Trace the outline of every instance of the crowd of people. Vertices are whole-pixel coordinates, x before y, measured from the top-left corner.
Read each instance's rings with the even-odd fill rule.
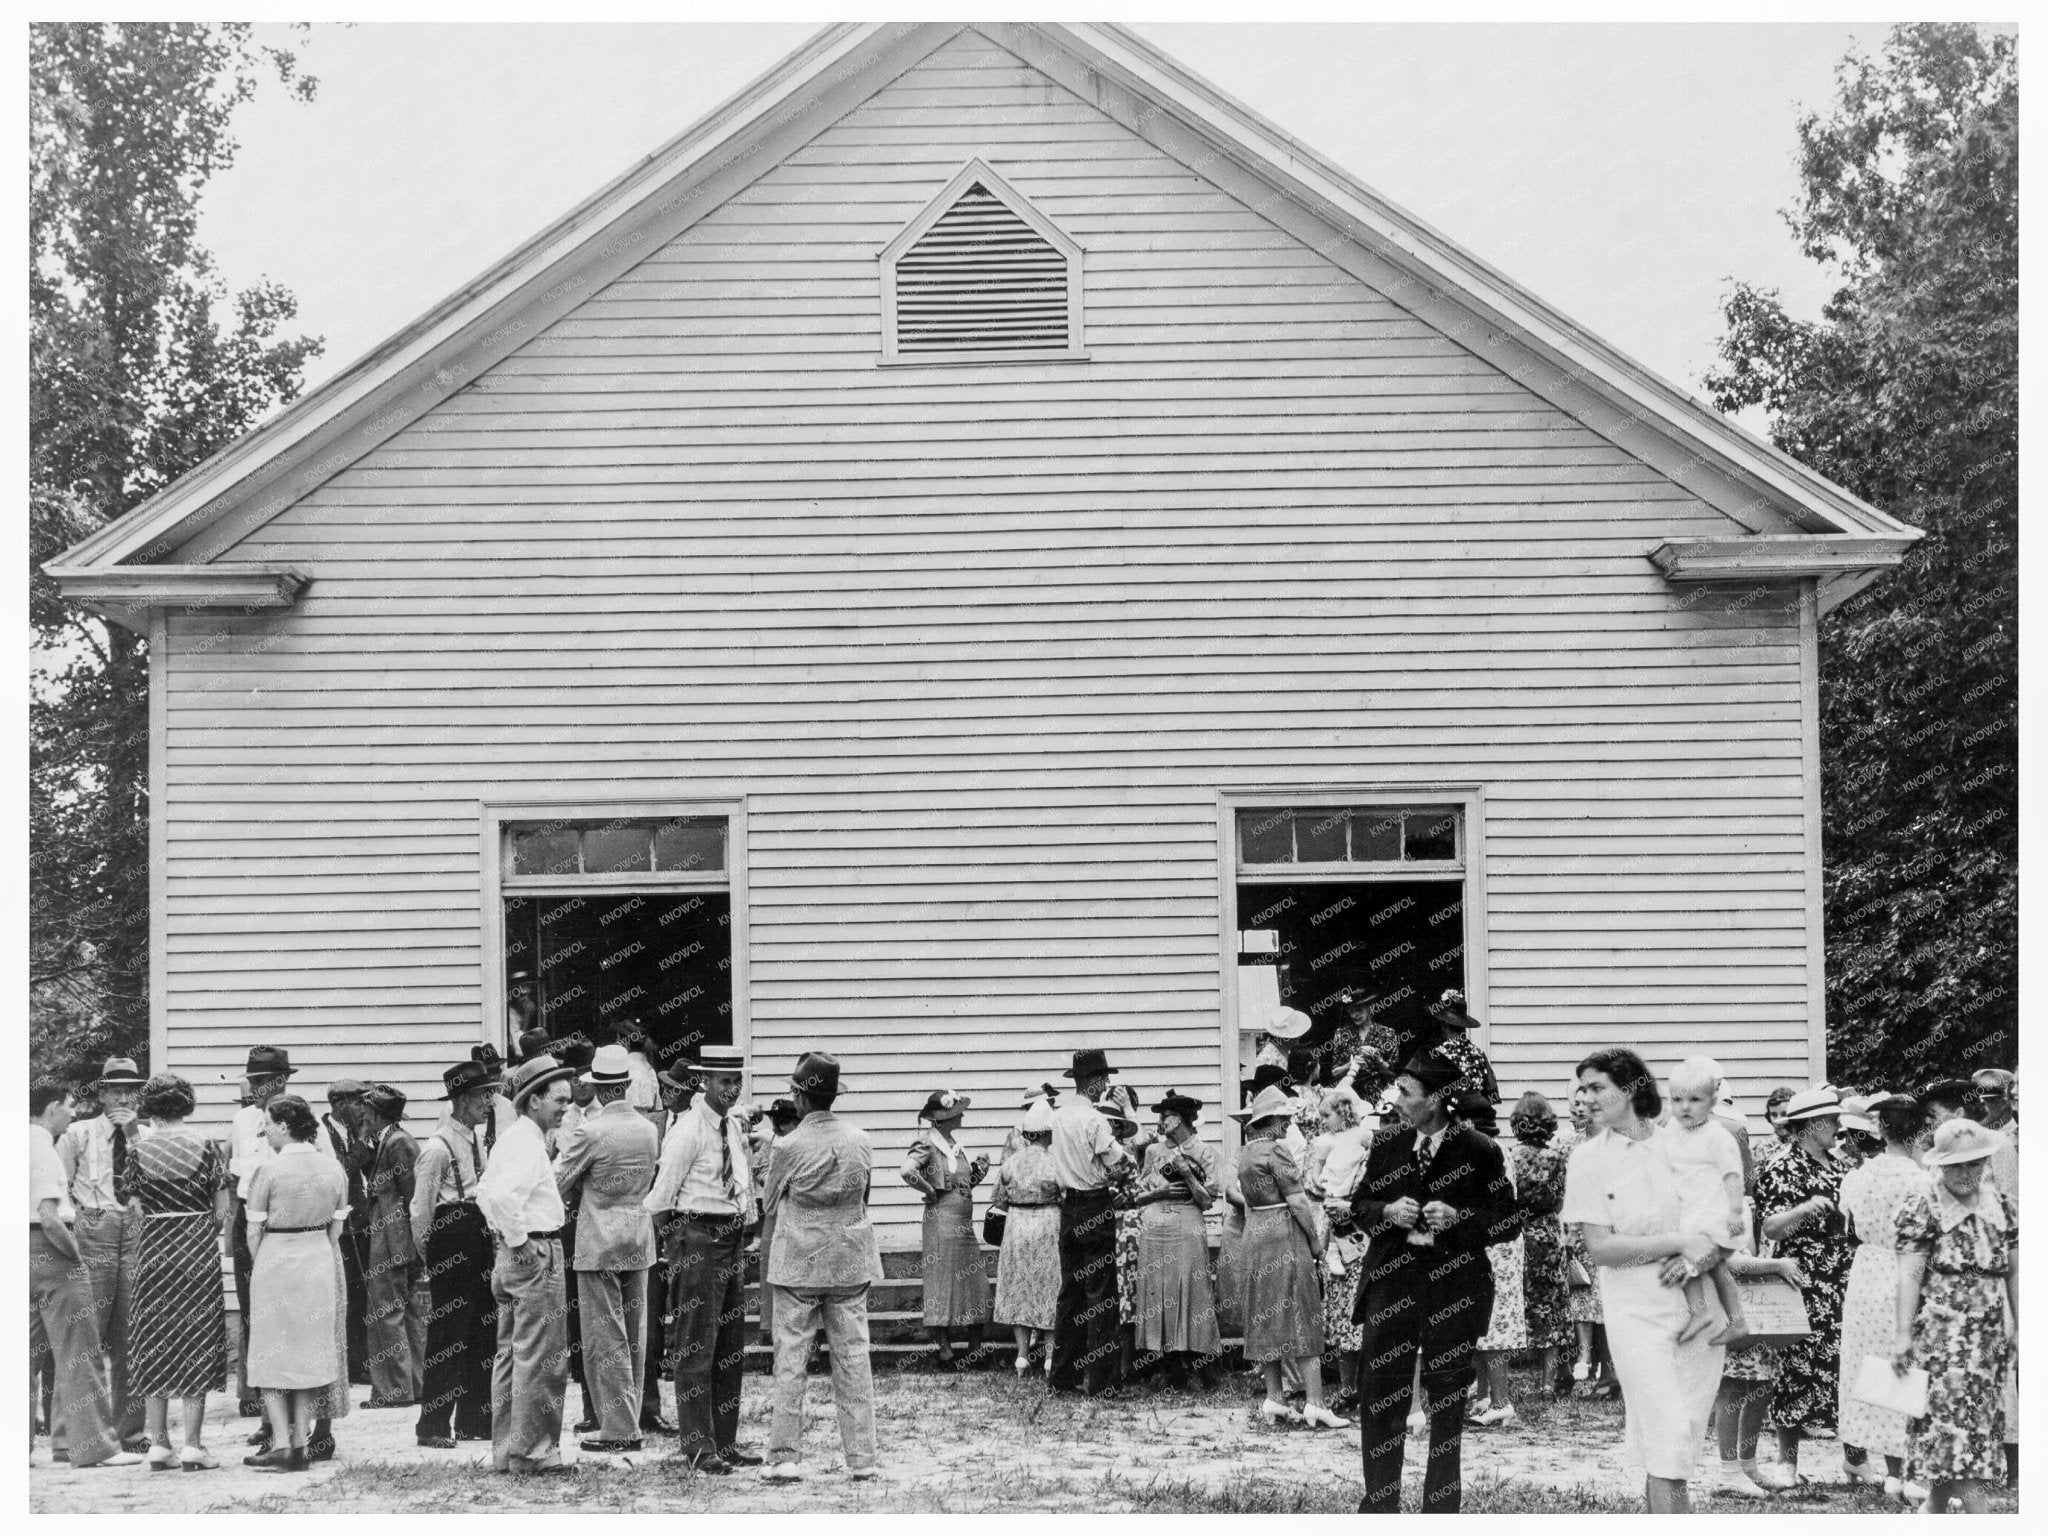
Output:
[[[1660,1083],[1631,1050],[1597,1050],[1578,1065],[1565,1120],[1535,1091],[1507,1110],[1457,994],[1433,1010],[1440,1031],[1395,1068],[1371,1049],[1292,1075],[1288,1047],[1309,1020],[1280,1008],[1242,1095],[1237,1149],[1222,1153],[1196,1096],[1168,1087],[1144,1108],[1101,1049],[1076,1050],[1062,1078],[1028,1091],[995,1159],[963,1144],[968,1094],[933,1091],[897,1176],[924,1201],[918,1280],[933,1364],[962,1367],[982,1353],[985,1326],[1008,1330],[1017,1378],[1090,1397],[1155,1387],[1215,1392],[1233,1339],[1267,1423],[1362,1430],[1363,1512],[1396,1511],[1409,1435],[1424,1435],[1422,1508],[1460,1508],[1462,1436],[1516,1423],[1509,1362],[1533,1354],[1539,1392],[1622,1396],[1627,1453],[1653,1511],[1685,1510],[1711,1423],[1721,1456],[1714,1491],[1759,1498],[1797,1493],[1801,1442],[1838,1436],[1849,1476],[1926,1508],[1982,1510],[1990,1486],[2016,1482],[2017,1080],[1995,1068],[1908,1094],[1820,1085],[1774,1091],[1755,1143],[1712,1060],[1689,1059]],[[671,1434],[690,1473],[803,1477],[802,1398],[822,1334],[848,1475],[878,1469],[867,1299],[884,1274],[869,1203],[874,1153],[866,1134],[834,1114],[840,1065],[813,1051],[767,1110],[742,1107],[743,1058],[712,1045],[658,1074],[642,1049],[529,1034],[508,1063],[486,1045],[445,1070],[440,1121],[422,1142],[404,1131],[405,1095],[385,1084],[336,1082],[323,1114],[294,1092],[285,1050],[251,1050],[242,1106],[224,1143],[187,1129],[192,1086],[109,1060],[88,1119],[61,1086],[31,1089],[31,1264],[36,1363],[54,1455],[76,1466],[216,1467],[202,1434],[207,1396],[237,1380],[255,1467],[289,1473],[333,1455],[353,1382],[369,1386],[364,1408],[412,1407],[420,1447],[486,1442],[500,1472],[560,1471],[569,1383],[579,1386],[585,1455],[624,1455]],[[760,1451],[738,1441],[750,1247],[759,1252],[759,1326],[775,1357],[769,1441]],[[219,1267],[225,1243],[243,1323],[232,1351]],[[1777,1436],[1776,1464],[1755,1459],[1766,1426]]]

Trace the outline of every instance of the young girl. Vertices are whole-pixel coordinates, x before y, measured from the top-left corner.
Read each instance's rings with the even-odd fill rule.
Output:
[[[1704,1233],[1717,1243],[1722,1256],[1703,1274],[1696,1274],[1683,1285],[1689,1316],[1677,1337],[1687,1342],[1712,1324],[1707,1300],[1710,1282],[1727,1316],[1727,1326],[1707,1342],[1711,1347],[1737,1344],[1752,1336],[1743,1312],[1739,1289],[1724,1257],[1738,1247],[1747,1228],[1741,1157],[1733,1136],[1713,1117],[1721,1083],[1720,1068],[1708,1058],[1694,1057],[1681,1063],[1668,1080],[1673,1117],[1668,1129],[1667,1153],[1681,1205],[1681,1220],[1685,1229]]]

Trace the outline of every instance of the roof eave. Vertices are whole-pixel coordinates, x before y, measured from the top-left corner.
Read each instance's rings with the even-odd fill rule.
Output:
[[[152,566],[88,567],[52,562],[42,567],[66,598],[115,623],[146,634],[149,614],[155,609],[248,613],[292,608],[312,578],[287,564],[227,563],[203,566]]]

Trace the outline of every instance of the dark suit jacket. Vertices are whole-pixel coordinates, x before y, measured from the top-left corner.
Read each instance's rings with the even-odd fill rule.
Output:
[[[411,1223],[411,1206],[414,1190],[418,1143],[400,1127],[395,1126],[377,1143],[366,1181],[366,1195],[371,1209],[366,1264],[401,1267],[420,1261]]]
[[[1492,1310],[1493,1279],[1485,1247],[1519,1236],[1521,1226],[1501,1149],[1491,1140],[1462,1125],[1452,1125],[1425,1173],[1415,1165],[1416,1131],[1406,1126],[1378,1133],[1371,1144],[1351,1199],[1354,1227],[1370,1237],[1352,1320],[1363,1323],[1376,1308],[1428,1306],[1428,1317],[1454,1324],[1458,1332],[1484,1333]],[[1459,1216],[1426,1246],[1407,1243],[1407,1230],[1386,1219],[1386,1206],[1406,1196],[1423,1206],[1438,1200],[1456,1209]]]

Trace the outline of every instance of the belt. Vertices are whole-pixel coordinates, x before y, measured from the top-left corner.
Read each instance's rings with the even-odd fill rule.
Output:
[[[267,1226],[262,1229],[272,1235],[279,1235],[312,1232],[324,1232],[328,1230],[328,1223],[324,1222],[317,1225],[307,1226]]]
[[[1251,1204],[1246,1207],[1251,1211],[1267,1211],[1287,1208],[1288,1202],[1281,1201],[1269,1204]]]
[[[743,1224],[745,1219],[741,1213],[713,1213],[679,1209],[673,1214],[683,1219],[707,1225],[720,1226]]]
[[[1063,1188],[1061,1196],[1061,1204],[1075,1203],[1087,1201],[1106,1201],[1114,1199],[1114,1191],[1105,1186],[1091,1189]]]
[[[526,1235],[525,1242],[560,1242],[559,1233],[552,1231],[529,1231]],[[514,1246],[499,1235],[498,1241],[508,1246]]]
[[[1061,1203],[1057,1200],[1051,1201],[1027,1202],[1013,1200],[1008,1203],[1008,1208],[1013,1209],[1046,1208],[1055,1207]]]

